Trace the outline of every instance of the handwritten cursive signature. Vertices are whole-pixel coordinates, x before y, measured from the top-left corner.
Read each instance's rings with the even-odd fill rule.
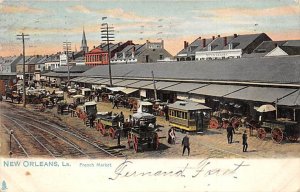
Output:
[[[183,178],[187,177],[196,178],[201,176],[205,177],[212,176],[224,176],[233,175],[240,171],[245,167],[250,165],[245,163],[245,161],[241,161],[240,159],[238,163],[233,163],[231,167],[226,169],[218,167],[214,163],[210,158],[206,158],[201,161],[195,166],[193,166],[187,163],[183,167],[176,170],[163,170],[157,169],[159,170],[140,171],[136,168],[133,161],[126,159],[120,164],[115,168],[113,177],[109,177],[110,180],[116,180],[121,178],[142,177],[183,177]]]

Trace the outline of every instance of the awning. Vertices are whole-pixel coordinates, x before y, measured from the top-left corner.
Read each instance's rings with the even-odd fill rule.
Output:
[[[229,94],[236,91],[246,88],[246,86],[228,85],[222,85],[214,84],[210,84],[210,85],[202,87],[201,88],[190,91],[189,93],[192,93],[202,95],[206,95],[210,96],[221,97]]]
[[[112,84],[115,85],[116,83],[124,81],[123,79],[112,79]],[[109,80],[102,83],[100,84],[109,85],[110,87],[110,80],[108,79]]]
[[[122,90],[126,88],[123,87],[106,87],[106,89],[108,89],[112,91],[113,92],[117,92]]]
[[[78,82],[76,81],[86,78],[84,77],[78,77],[70,79],[71,82]]]
[[[115,83],[116,86],[121,86],[119,87],[123,86],[125,87],[126,86],[137,82],[140,80],[126,80],[119,82]]]
[[[101,84],[103,85],[107,82],[109,82],[109,79],[99,79],[99,80],[94,82],[94,84],[102,85]]]
[[[239,90],[239,91],[226,95],[225,98],[239,99],[242,100],[258,101],[271,103],[276,102],[277,99],[280,99],[296,91],[296,89],[279,88],[259,87],[247,87],[247,88]]]
[[[156,82],[155,83],[156,89],[159,90],[163,89],[164,88],[172,86],[178,84],[178,82],[168,82],[162,81],[158,81]],[[154,89],[154,86],[152,81],[152,84],[147,85],[142,87],[144,89]]]
[[[300,106],[300,90],[299,90],[295,92],[289,95],[288,95],[283,98],[279,100],[277,104],[279,105],[290,106]]]
[[[191,95],[190,96],[188,100],[198,103],[203,103],[204,104],[205,103],[205,99],[204,96],[202,96],[193,94]]]
[[[126,86],[129,87],[134,88],[138,88],[138,89],[144,86],[151,84],[153,84],[153,82],[151,81],[139,81],[137,82]]]
[[[120,91],[126,94],[130,94],[136,91],[138,91],[138,89],[132,88],[125,88],[121,90]]]
[[[179,100],[184,100],[188,99],[189,95],[186,93],[177,93],[176,98]]]
[[[181,83],[168,87],[164,88],[161,90],[172,91],[177,92],[181,92],[185,93],[198,88],[205,86],[209,85],[208,84],[194,83]]]

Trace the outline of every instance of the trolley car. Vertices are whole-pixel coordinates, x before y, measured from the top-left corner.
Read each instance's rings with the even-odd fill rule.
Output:
[[[202,132],[206,129],[208,125],[211,108],[208,107],[198,103],[192,102],[178,101],[174,103],[169,105],[168,104],[169,109],[168,114],[169,112],[169,118],[170,124],[171,126],[181,130],[182,131],[191,131]]]

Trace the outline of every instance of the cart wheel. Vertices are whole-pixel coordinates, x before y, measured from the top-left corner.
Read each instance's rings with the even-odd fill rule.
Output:
[[[261,128],[258,128],[257,131],[257,137],[262,140],[264,140],[266,136],[266,132],[265,129]]]
[[[277,128],[273,128],[271,132],[272,136],[272,140],[276,142],[276,143],[280,143],[283,139],[283,133],[281,129]]]
[[[226,129],[227,129],[228,125],[229,125],[229,121],[226,119],[224,120],[222,120],[222,124],[221,128]]]
[[[102,136],[105,136],[106,134],[106,130],[101,122],[102,126],[100,128],[100,132]]]
[[[128,139],[128,149],[132,148],[131,147],[131,134],[129,132],[127,137]]]
[[[211,129],[217,129],[219,127],[219,123],[217,119],[218,118],[212,117],[209,122],[209,125]]]
[[[113,127],[110,127],[109,130],[109,136],[113,139],[115,139],[115,134],[116,132]]]
[[[102,129],[103,125],[100,121],[98,124],[97,122],[96,130],[99,131]]]
[[[133,139],[134,143],[133,142],[134,145],[134,149],[137,154],[138,150],[138,140],[137,136],[134,136],[134,141]]]
[[[291,142],[297,142],[297,141],[299,137],[299,136],[294,135],[292,136],[288,136],[288,140]]]

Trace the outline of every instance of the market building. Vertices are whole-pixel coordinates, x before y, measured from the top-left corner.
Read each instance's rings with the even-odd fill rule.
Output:
[[[263,104],[269,104],[278,105],[278,115],[284,116],[299,122],[300,114],[299,92],[300,86],[300,56],[280,56],[276,57],[263,57],[245,58],[230,60],[196,61],[166,62],[163,64],[159,63],[145,64],[112,65],[113,86],[117,87],[130,88],[138,92],[140,97],[144,97],[150,99],[155,99],[153,77],[154,76],[157,98],[162,101],[166,101],[173,102],[177,100],[191,100],[202,103],[216,110],[225,104],[237,113],[242,113],[248,115],[255,115],[255,109]],[[79,77],[72,79],[73,82],[82,83],[85,85],[98,85],[109,86],[108,70],[108,66],[99,66],[85,72]]]

